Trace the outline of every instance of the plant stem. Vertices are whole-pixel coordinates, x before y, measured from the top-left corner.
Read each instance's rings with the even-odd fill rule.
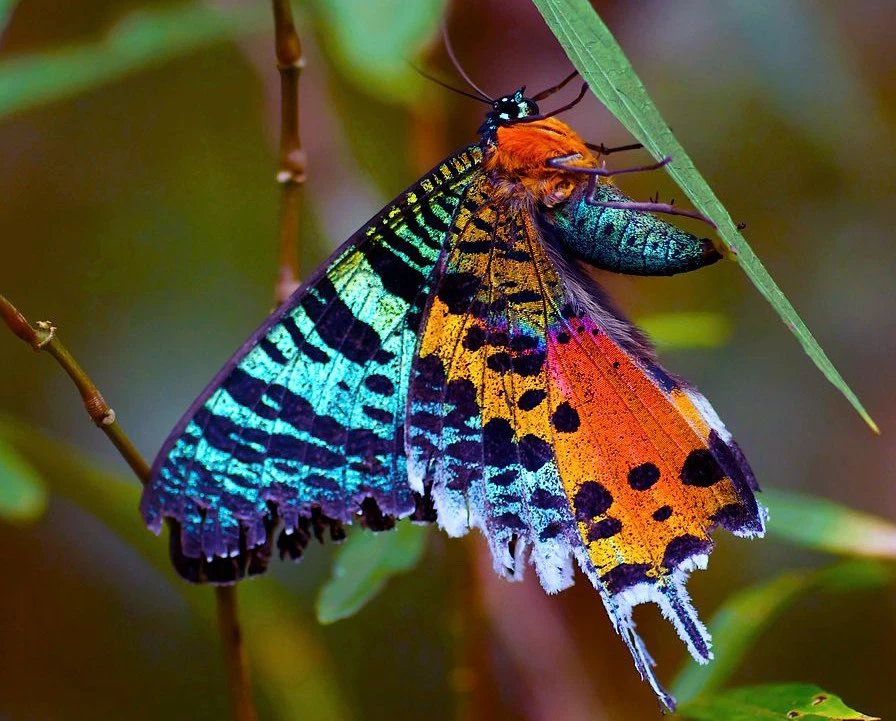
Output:
[[[236,585],[215,587],[218,625],[223,649],[235,721],[257,721],[258,716],[255,709],[249,680],[248,663],[238,616]]]
[[[306,156],[301,146],[299,116],[299,80],[304,63],[300,41],[296,31],[289,0],[272,0],[275,28],[275,51],[280,78],[281,94],[281,121],[278,171],[276,177],[282,188],[280,209],[279,266],[275,292],[276,304],[281,305],[299,285],[298,248],[299,220],[299,206],[302,186],[305,180]]]
[[[150,468],[117,422],[116,415],[85,371],[59,339],[56,328],[50,321],[40,321],[34,326],[4,297],[0,294],[0,316],[13,333],[28,344],[36,351],[43,351],[55,358],[58,363],[74,383],[80,394],[88,415],[97,427],[104,432],[134,472],[143,485],[149,481]]]
[[[0,317],[14,334],[38,352],[42,351],[50,354],[73,381],[80,394],[89,417],[108,437],[143,485],[149,482],[150,467],[118,423],[114,411],[105,400],[92,380],[60,340],[56,328],[50,321],[40,321],[33,326],[12,303],[0,294]],[[235,721],[256,721],[257,717],[252,700],[247,664],[236,609],[235,586],[216,588],[217,614],[227,670]]]

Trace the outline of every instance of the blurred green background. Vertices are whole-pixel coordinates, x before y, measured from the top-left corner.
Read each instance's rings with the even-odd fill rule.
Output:
[[[279,99],[268,4],[230,0],[194,6],[114,1],[0,1],[0,291],[33,320],[52,318],[70,349],[96,381],[140,450],[150,459],[184,408],[272,306],[277,246],[276,146]],[[808,492],[889,519],[895,518],[896,420],[893,209],[896,132],[896,5],[880,2],[602,0],[596,4],[671,126],[816,336],[884,431],[876,438],[818,372],[733,262],[675,279],[603,278],[615,297],[636,318],[666,312],[720,313],[732,333],[715,347],[664,352],[666,365],[699,385],[737,436],[764,487]],[[105,438],[90,424],[70,383],[48,357],[38,356],[0,328],[0,436],[53,492],[41,518],[0,521],[0,719],[227,718],[228,701],[208,589],[189,589],[167,569],[165,542],[143,530],[135,504],[138,486]],[[330,570],[334,549],[316,546],[299,567],[278,563],[267,577],[241,586],[242,608],[261,717],[336,719],[655,719],[657,706],[585,579],[559,597],[544,597],[533,576],[515,586],[493,578],[480,536],[452,542],[433,532],[418,569],[390,581],[383,592],[352,618],[322,627],[315,618],[315,599]],[[302,269],[305,274],[393,196],[455,147],[473,140],[483,107],[419,79],[404,63],[407,57],[458,83],[434,31],[444,8],[437,2],[311,0],[294,4],[307,62],[301,85],[302,138],[309,158],[302,219]],[[849,593],[804,592],[776,618],[737,667],[730,684],[811,680],[878,717],[895,716],[896,595],[892,584],[875,583]],[[449,5],[448,28],[468,73],[490,93],[548,87],[568,73],[571,66],[533,6],[522,0],[456,0]],[[772,539],[749,543],[721,536],[708,572],[696,574],[689,588],[705,618],[735,591],[790,570],[821,569],[831,557]],[[653,606],[635,614],[665,679],[672,679],[686,651]],[[591,95],[563,118],[594,143],[625,144],[631,139]],[[671,181],[660,173],[628,177],[620,185],[633,197],[677,195]],[[868,555],[896,557],[892,525],[882,528],[882,551]]]

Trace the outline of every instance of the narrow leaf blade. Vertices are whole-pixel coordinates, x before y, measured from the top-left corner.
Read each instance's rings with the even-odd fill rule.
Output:
[[[874,432],[880,431],[855,394],[844,380],[736,227],[730,216],[667,125],[614,37],[587,0],[533,0],[550,28],[594,93],[610,111],[655,158],[672,157],[666,168],[697,209],[716,224],[720,237],[749,278],[778,314],[822,373],[847,399]]]
[[[886,559],[896,559],[896,524],[874,515],[854,510],[829,500],[797,492],[772,489],[763,493],[763,500],[769,508],[769,533],[780,538],[809,548],[838,554]]]

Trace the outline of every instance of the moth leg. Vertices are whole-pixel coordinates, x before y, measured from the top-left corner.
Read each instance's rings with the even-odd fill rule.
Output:
[[[600,156],[604,156],[615,153],[624,152],[641,149],[644,147],[642,143],[636,143],[608,148],[604,143],[597,144],[585,142],[585,146],[594,151]]]
[[[596,200],[594,191],[596,186],[594,179],[598,177],[610,177],[621,174],[652,171],[665,166],[671,161],[671,156],[667,156],[660,161],[650,165],[612,170],[604,168],[586,167],[579,167],[569,164],[571,160],[576,160],[580,156],[560,156],[546,161],[550,167],[570,172],[581,173],[590,176],[585,202],[593,206],[640,212],[649,212],[687,217],[703,221],[717,230],[716,224],[706,216],[696,211],[683,210],[670,203],[626,201],[608,201]]]
[[[684,210],[675,206],[671,203],[624,201],[602,201],[596,200],[591,193],[585,199],[586,204],[601,207],[642,212],[649,212],[687,217],[699,220],[709,225],[714,229],[718,230],[717,225],[710,219],[697,211]]]
[[[660,161],[649,165],[625,168],[614,170],[601,167],[580,167],[568,164],[570,160],[579,156],[560,156],[553,158],[549,158],[546,162],[548,166],[557,169],[572,172],[577,172],[589,175],[603,177],[611,177],[616,175],[657,170],[665,166],[672,160],[671,156],[667,156]]]

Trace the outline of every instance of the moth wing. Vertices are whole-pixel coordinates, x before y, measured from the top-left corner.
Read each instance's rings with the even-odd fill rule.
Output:
[[[498,572],[519,575],[526,548],[547,591],[556,591],[572,583],[572,557],[598,589],[613,622],[631,650],[637,667],[669,707],[674,703],[655,678],[650,657],[633,627],[632,606],[649,601],[659,604],[698,661],[710,658],[709,639],[688,598],[684,583],[690,570],[704,566],[712,545],[710,533],[718,525],[744,537],[763,533],[763,514],[754,498],[755,480],[742,454],[704,398],[660,369],[647,342],[604,298],[594,282],[547,236],[540,233],[528,208],[508,208],[494,201],[496,191],[484,177],[471,188],[435,283],[412,374],[408,426],[409,465],[413,487],[431,492],[441,525],[456,536],[478,526],[488,539]]]
[[[456,210],[482,158],[475,145],[447,159],[396,199],[346,242],[281,308],[275,311],[228,362],[188,410],[160,450],[140,504],[147,525],[158,533],[164,519],[172,523],[171,548],[176,567],[188,580],[222,582],[264,571],[272,551],[276,526],[284,524],[278,540],[281,554],[298,558],[312,533],[321,538],[328,526],[333,537],[342,537],[342,525],[359,516],[373,531],[389,527],[395,518],[415,514],[422,520],[434,520],[427,501],[408,487],[403,434],[408,381],[421,314],[430,289],[430,279]]]

